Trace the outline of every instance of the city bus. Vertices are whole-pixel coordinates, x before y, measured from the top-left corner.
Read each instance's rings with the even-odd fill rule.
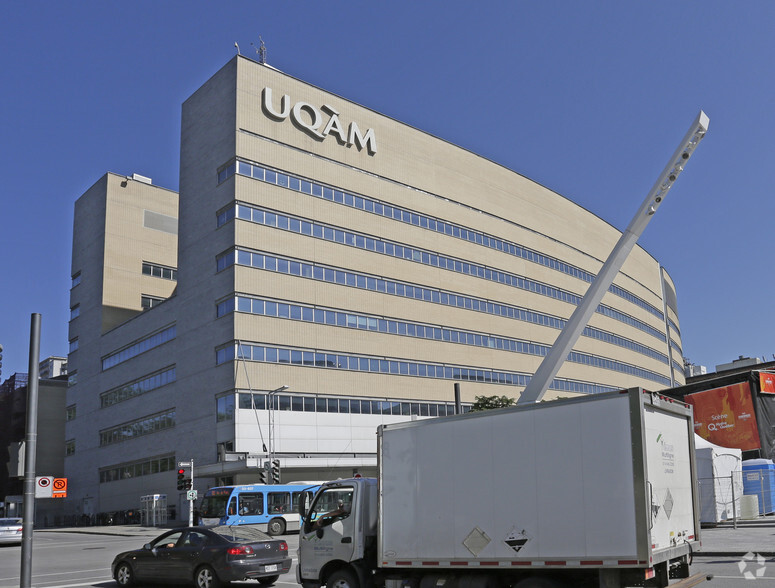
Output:
[[[272,535],[282,535],[288,530],[299,530],[299,517],[298,510],[299,498],[306,492],[313,494],[319,489],[320,482],[293,482],[288,484],[266,485],[262,484],[212,487],[205,493],[199,510],[202,524],[207,525],[217,524],[226,525],[254,525]]]

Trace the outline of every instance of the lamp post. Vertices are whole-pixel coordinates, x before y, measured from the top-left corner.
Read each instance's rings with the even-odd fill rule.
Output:
[[[271,470],[274,454],[274,447],[273,443],[274,433],[273,435],[274,427],[274,394],[287,390],[290,387],[284,385],[268,392],[269,402],[269,428],[268,432],[269,450],[268,452],[270,472]],[[269,478],[271,481],[271,476]]]

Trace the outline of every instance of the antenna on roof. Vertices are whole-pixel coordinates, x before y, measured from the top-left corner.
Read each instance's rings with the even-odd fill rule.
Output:
[[[240,49],[238,44],[236,41],[234,44],[235,48],[236,47],[238,54],[239,55],[241,55]]]
[[[257,49],[251,41],[251,45],[255,48],[257,53],[259,57],[259,63],[266,64],[266,52],[267,54],[265,43],[259,35],[260,45]]]

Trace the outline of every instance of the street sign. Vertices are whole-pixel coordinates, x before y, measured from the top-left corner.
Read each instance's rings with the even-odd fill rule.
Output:
[[[52,484],[52,498],[67,498],[67,478],[54,478]]]
[[[189,461],[181,461],[177,463],[179,467],[191,467],[191,462]]]
[[[190,490],[188,491],[187,492],[187,500],[192,501],[196,500],[197,498],[197,490]]]
[[[35,498],[51,498],[53,494],[53,487],[54,476],[36,476],[35,494]]]

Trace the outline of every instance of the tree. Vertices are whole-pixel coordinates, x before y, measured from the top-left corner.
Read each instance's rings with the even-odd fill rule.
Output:
[[[516,404],[516,400],[514,398],[510,398],[504,395],[505,396],[476,396],[475,401],[471,408],[471,412],[481,411],[512,406]]]

